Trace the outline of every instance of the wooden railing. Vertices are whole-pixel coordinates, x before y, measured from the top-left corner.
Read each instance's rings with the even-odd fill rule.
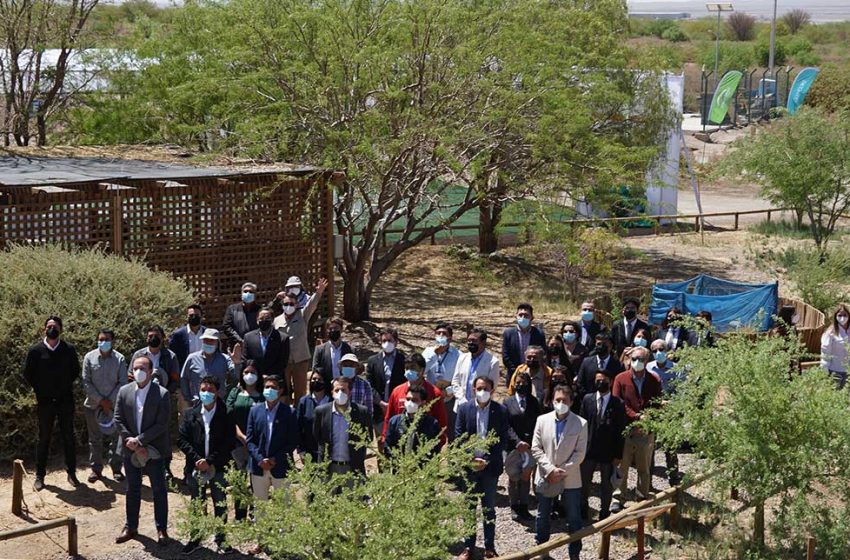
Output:
[[[74,517],[64,517],[55,520],[45,521],[24,527],[0,532],[0,541],[31,535],[49,530],[63,527],[67,527],[68,531],[68,555],[73,558],[78,556],[78,535],[76,522]]]

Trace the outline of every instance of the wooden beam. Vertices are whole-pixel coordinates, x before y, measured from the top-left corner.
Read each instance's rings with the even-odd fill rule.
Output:
[[[11,510],[14,515],[18,516],[22,516],[23,487],[24,469],[22,460],[16,459],[13,465],[13,478],[12,499]]]

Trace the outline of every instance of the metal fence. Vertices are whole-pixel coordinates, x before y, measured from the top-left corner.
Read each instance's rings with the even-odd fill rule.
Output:
[[[768,68],[741,69],[743,76],[738,86],[726,123],[730,124],[751,123],[769,117],[772,109],[786,105],[795,72],[793,67],[788,66],[781,68],[775,68],[775,76],[771,79]],[[708,114],[717,82],[722,78],[722,74],[715,76],[714,70],[703,70],[700,79],[700,113],[704,130],[707,123]]]

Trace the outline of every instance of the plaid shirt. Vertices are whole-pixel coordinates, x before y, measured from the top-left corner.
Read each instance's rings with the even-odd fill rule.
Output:
[[[371,415],[373,410],[373,392],[370,383],[358,376],[355,376],[351,397],[352,402],[363,405]]]

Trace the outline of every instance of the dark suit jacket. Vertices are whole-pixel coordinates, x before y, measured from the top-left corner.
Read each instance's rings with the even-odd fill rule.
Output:
[[[315,347],[312,362],[312,371],[320,374],[325,382],[326,390],[330,391],[333,377],[333,368],[331,350],[332,343],[329,341]],[[342,356],[353,352],[348,342],[342,341],[340,348]]]
[[[691,337],[691,333],[686,329],[680,326],[680,330],[676,345],[672,350],[679,349],[686,345],[690,343]],[[667,335],[667,329],[660,327],[656,332],[653,338],[658,339],[665,340]]]
[[[175,355],[177,359],[179,369],[181,370],[190,352],[189,338],[187,330],[187,325],[184,324],[173,331],[170,336],[168,342],[168,347]],[[203,333],[206,327],[202,325],[199,328],[199,333]]]
[[[588,349],[579,342],[577,341],[570,356],[567,356],[567,354],[563,344],[558,344],[558,358],[559,364],[567,367],[569,371],[570,375],[573,379],[577,376],[581,364],[588,354]]]
[[[235,445],[235,426],[228,414],[225,404],[221,399],[217,399],[216,408],[210,426],[209,454],[205,456],[205,428],[201,410],[202,404],[198,403],[183,413],[178,436],[178,446],[185,456],[187,463],[193,465],[201,459],[205,459],[219,471],[225,467],[231,458],[231,453]]]
[[[595,345],[595,336],[601,332],[606,332],[607,328],[602,324],[594,320],[587,325],[588,337],[585,346],[592,352]],[[584,321],[579,321],[578,342],[582,343],[582,332],[581,327],[585,326]]]
[[[503,452],[508,451],[510,444],[510,426],[506,409],[503,405],[491,400],[488,405],[489,409],[488,433],[495,432],[497,440],[482,458],[489,462],[486,468],[479,473],[498,477],[502,473],[504,465],[503,458]],[[478,405],[474,399],[460,406],[457,412],[455,427],[455,438],[459,437],[464,434],[468,434],[470,438],[477,438],[476,409]]]
[[[246,436],[249,455],[249,468],[254,475],[262,475],[263,471],[259,464],[265,458],[273,458],[276,464],[270,471],[273,478],[283,478],[291,467],[291,455],[297,449],[299,442],[299,436],[296,415],[290,406],[283,402],[279,401],[273,422],[271,441],[268,441],[268,424],[266,420],[266,413],[267,405],[264,403],[253,406],[249,414]]]
[[[595,392],[595,376],[598,369],[598,356],[589,356],[583,360],[579,368],[579,372],[575,380],[577,392],[576,401],[579,405],[584,395]],[[613,383],[616,376],[626,368],[618,361],[616,357],[612,354],[609,358],[608,362],[604,370]],[[574,406],[574,410],[578,410],[579,406]]]
[[[517,443],[521,441],[531,445],[537,417],[542,414],[542,406],[537,398],[530,395],[526,398],[526,408],[524,413],[520,408],[515,396],[511,396],[502,403],[508,414],[509,423],[513,432],[511,439],[515,439]]]
[[[282,334],[276,329],[271,330],[265,354],[263,354],[259,328],[248,332],[244,335],[242,353],[242,368],[249,359],[256,361],[257,370],[262,376],[277,375],[283,378],[289,361],[290,347],[289,338]]]
[[[522,353],[521,350],[518,326],[513,326],[503,330],[502,341],[502,360],[507,372],[506,380],[509,382],[516,367],[525,362],[525,357]],[[530,335],[529,346],[534,345],[546,348],[546,341],[543,332],[533,324],[530,329]]]
[[[248,332],[257,329],[257,316],[262,306],[255,304],[247,313],[243,303],[239,302],[227,307],[223,322],[223,330],[230,340],[231,344],[242,342],[244,335]]]
[[[399,443],[409,426],[410,421],[407,417],[407,413],[403,412],[394,416],[389,419],[386,434],[384,449],[386,453],[390,454],[394,448],[398,447]],[[421,443],[422,440],[434,440],[439,438],[441,429],[436,419],[428,414],[421,414],[415,429]],[[438,402],[434,406],[442,406],[442,402]],[[434,451],[439,450],[435,446]]]
[[[314,424],[313,429],[314,437],[318,445],[320,460],[330,460],[330,456],[333,437],[333,424],[332,420],[333,402],[318,406],[314,412]],[[352,470],[365,476],[365,467],[366,447],[358,444],[360,439],[349,430],[349,456]],[[350,423],[357,424],[366,434],[370,433],[372,426],[372,414],[367,408],[351,401],[348,406],[350,413]]]
[[[172,456],[169,428],[171,405],[170,395],[166,389],[150,380],[149,389],[144,404],[141,432],[137,431],[136,408],[135,401],[138,388],[137,383],[133,382],[123,386],[119,390],[114,409],[114,420],[124,441],[132,437],[137,438],[142,445],[155,448],[164,460]],[[134,452],[122,446],[124,456],[129,456]]]
[[[588,443],[585,457],[599,462],[609,463],[614,459],[621,459],[624,446],[625,412],[624,406],[621,400],[609,394],[607,405],[601,419],[597,416],[597,407],[596,392],[585,396],[581,404],[580,415],[588,421]]]
[[[384,400],[385,394],[385,381],[383,365],[383,352],[380,352],[370,357],[367,363],[367,380],[380,396],[380,400]],[[395,349],[396,355],[391,374],[389,394],[399,385],[407,381],[404,376],[405,369],[404,364],[406,357],[404,353],[397,349]]]
[[[616,323],[612,330],[612,340],[614,347],[614,352],[618,357],[626,347],[632,346],[633,339],[636,332],[641,329],[646,329],[649,333],[649,327],[647,323],[638,318],[635,319],[635,323],[630,333],[625,333],[625,326],[621,317]]]

